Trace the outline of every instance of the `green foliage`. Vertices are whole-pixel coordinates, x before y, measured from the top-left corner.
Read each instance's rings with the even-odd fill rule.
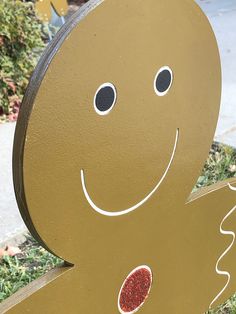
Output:
[[[227,301],[221,306],[220,305],[217,309],[208,311],[206,314],[236,314],[236,294],[235,294]]]
[[[32,281],[38,278],[47,272],[54,267],[61,265],[63,261],[49,253],[46,250],[39,246],[37,242],[30,236],[25,243],[20,247],[22,253],[17,255],[13,257],[8,256],[4,256],[0,261],[0,302],[2,301],[14,293],[20,288],[26,285]]]
[[[209,154],[208,158],[204,166],[201,176],[199,178],[195,188],[193,189],[195,190],[199,188],[213,184],[219,181],[222,181],[228,178],[235,177],[236,175],[236,151],[232,147],[215,143],[212,147]]]
[[[45,46],[42,36],[43,25],[35,15],[34,6],[33,2],[26,2],[18,0],[1,0],[0,3],[0,115],[17,114],[23,96],[30,76],[37,63],[38,58]]]

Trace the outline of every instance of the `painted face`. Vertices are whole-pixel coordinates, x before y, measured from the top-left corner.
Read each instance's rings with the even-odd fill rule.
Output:
[[[105,1],[101,4],[76,26],[72,23],[62,30],[41,61],[32,81],[25,102],[30,102],[29,106],[33,108],[27,128],[24,150],[24,186],[29,207],[51,208],[56,207],[59,214],[69,209],[74,213],[79,212],[81,207],[88,211],[95,211],[98,215],[115,216],[127,214],[136,210],[145,211],[145,206],[153,196],[158,203],[163,191],[182,185],[178,198],[184,203],[189,194],[209,148],[213,134],[218,111],[214,105],[219,102],[220,71],[217,48],[206,19],[199,12],[195,5],[167,5],[162,1],[157,4],[151,0],[149,5],[138,8],[137,2],[121,3]],[[33,88],[38,92],[32,100]],[[185,17],[182,12],[183,8],[188,11]],[[160,15],[150,13],[151,8]],[[204,43],[208,46],[207,55]],[[186,169],[181,169],[184,162]]]
[[[158,267],[163,267],[163,278],[172,272],[173,267],[165,271],[165,265],[181,256],[182,243],[178,231],[172,233],[171,228],[181,228],[183,221],[182,210],[198,176],[211,144],[218,114],[220,95],[220,74],[219,57],[216,42],[207,20],[193,1],[135,0],[123,1],[110,0],[106,1],[90,1],[58,34],[47,50],[34,74],[26,95],[16,131],[14,158],[14,172],[16,192],[23,216],[34,235],[39,237],[50,249],[70,262],[81,265],[83,281],[92,285],[95,278],[101,282],[102,268],[106,265],[106,275],[114,279],[100,292],[96,283],[96,293],[88,294],[99,305],[100,299],[109,294],[106,313],[114,313],[114,295],[118,293],[125,276],[130,273],[130,278],[138,278],[140,272],[145,272],[148,268],[138,269],[138,274],[130,272],[141,265],[149,266],[155,276]],[[167,234],[166,245],[162,245],[163,234]],[[163,279],[165,287],[163,291],[169,287],[168,282]],[[167,247],[175,241],[172,249]]]

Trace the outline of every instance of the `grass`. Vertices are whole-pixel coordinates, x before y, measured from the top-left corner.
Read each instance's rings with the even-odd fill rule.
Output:
[[[234,295],[222,305],[217,308],[218,309],[208,311],[207,314],[236,314],[236,294]]]
[[[26,242],[19,247],[22,252],[13,257],[8,256],[4,256],[0,261],[0,302],[2,301],[17,291],[18,289],[23,287],[32,281],[38,278],[47,272],[51,269],[62,264],[63,261],[49,253],[43,248],[29,235]]]
[[[20,288],[26,285],[32,281],[38,278],[53,268],[61,265],[63,261],[49,253],[43,248],[30,236],[29,236],[24,244],[20,246],[22,253],[14,257],[4,256],[0,261],[0,302],[2,301],[14,293]],[[219,145],[215,143],[212,147],[210,153],[200,177],[194,189],[195,190],[212,184],[225,179],[236,176],[236,154],[235,150],[228,146]],[[208,311],[206,314],[236,314],[236,294],[221,306],[217,309]]]

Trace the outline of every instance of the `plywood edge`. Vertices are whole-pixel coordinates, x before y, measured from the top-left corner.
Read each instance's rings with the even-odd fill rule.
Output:
[[[0,305],[0,313],[6,313],[12,308],[24,300],[28,298],[40,289],[44,287],[48,284],[64,274],[65,273],[73,269],[73,267],[65,266],[67,267],[63,266],[62,267],[58,267],[54,269],[53,269],[41,277],[35,280],[23,288],[18,291],[3,302]]]

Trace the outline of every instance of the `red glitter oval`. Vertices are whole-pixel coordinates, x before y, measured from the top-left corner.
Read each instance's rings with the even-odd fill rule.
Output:
[[[152,273],[149,267],[145,266],[140,266],[131,272],[128,276],[123,284],[120,292],[118,301],[119,309],[121,314],[131,314],[136,312],[143,305],[149,294],[151,288],[152,280]]]

